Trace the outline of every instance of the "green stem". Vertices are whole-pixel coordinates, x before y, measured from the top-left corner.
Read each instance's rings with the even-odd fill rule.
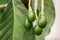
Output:
[[[38,25],[38,17],[37,12],[38,0],[35,0],[34,9],[36,17],[36,25]]]
[[[41,0],[42,4],[41,2],[41,18],[45,17],[44,16],[44,0]]]
[[[30,11],[28,12],[32,11],[31,4],[31,0],[29,0],[28,8],[30,8],[28,10]]]

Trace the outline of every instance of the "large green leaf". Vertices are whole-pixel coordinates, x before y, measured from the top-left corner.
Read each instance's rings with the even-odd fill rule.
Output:
[[[24,6],[20,0],[10,0],[6,3],[8,3],[8,6],[4,9],[0,9],[0,40],[35,40],[35,37],[32,31],[32,28],[30,31],[26,31],[24,28],[24,23],[27,12],[27,10]],[[4,0],[0,0],[2,1]],[[7,0],[5,0],[5,1],[6,1]],[[2,4],[3,4],[3,3],[2,2]]]

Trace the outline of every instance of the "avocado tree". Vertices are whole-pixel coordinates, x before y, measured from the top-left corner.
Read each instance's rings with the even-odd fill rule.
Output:
[[[45,25],[45,27],[42,27],[40,28],[40,27],[38,27],[38,25],[36,27],[35,29],[38,28],[40,31],[35,31],[34,28],[32,28],[33,26],[31,22],[35,20],[37,20],[37,18],[35,16],[37,15],[33,14],[32,13],[35,13],[34,10],[36,10],[36,12],[38,13],[38,15],[41,13],[41,9],[42,7],[41,7],[42,0],[38,0],[38,2],[37,1],[38,5],[37,5],[37,9],[34,9],[34,7],[36,7],[36,5],[30,8],[33,10],[33,12],[31,11],[31,13],[30,14],[28,14],[28,4],[29,4],[28,0],[0,0],[0,40],[45,40],[45,37],[50,33],[51,27],[53,24],[55,19],[55,8],[54,8],[54,4],[53,4],[52,0],[44,0],[44,14],[45,16],[43,18],[45,18],[46,17],[47,22],[45,21],[45,19],[44,19],[44,21],[42,20],[42,22],[45,22],[45,24],[44,23],[41,23],[41,20],[40,21],[39,20],[37,24],[39,24],[41,26],[42,25],[43,26],[42,24],[44,24]],[[38,34],[39,32],[41,32],[41,30],[42,30],[42,33],[40,35],[35,35]],[[27,30],[25,29],[25,26],[27,26],[26,28],[31,30]],[[27,25],[26,24],[24,25],[24,22],[26,22],[28,25]],[[38,20],[40,16],[38,16]],[[28,18],[28,20],[26,18]],[[25,21],[26,19],[27,21]],[[29,24],[29,22],[31,23]],[[38,9],[38,12],[37,12]],[[28,15],[28,17],[27,16]],[[30,26],[28,27],[28,26]],[[41,28],[43,28],[41,29]],[[35,33],[37,33],[35,34]],[[32,1],[31,1],[32,2]],[[35,2],[34,2],[35,3]],[[31,4],[32,5],[32,4]],[[42,15],[43,16],[43,15]],[[33,17],[33,18],[32,18]],[[35,18],[36,18],[36,19]],[[47,24],[46,23],[47,23]],[[46,25],[45,24],[46,24]],[[31,28],[31,29],[30,29]],[[43,30],[42,29],[43,29]],[[37,32],[38,32],[38,33]]]

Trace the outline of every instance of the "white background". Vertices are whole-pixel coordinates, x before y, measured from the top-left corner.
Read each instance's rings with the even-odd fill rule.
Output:
[[[56,16],[55,21],[51,29],[51,31],[49,35],[47,36],[46,36],[45,40],[60,40],[60,0],[53,0],[55,8],[55,12]]]

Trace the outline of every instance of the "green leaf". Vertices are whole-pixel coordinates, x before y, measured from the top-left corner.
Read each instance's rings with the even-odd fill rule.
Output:
[[[44,8],[45,12],[45,17],[46,15],[47,19],[48,24],[47,25],[43,30],[42,34],[40,36],[36,36],[36,40],[45,40],[45,38],[50,32],[52,26],[53,26],[55,18],[55,10],[54,5],[52,0],[44,0],[44,6],[45,10]],[[41,0],[39,0],[38,9],[40,12],[41,10]]]
[[[7,0],[0,0],[0,5],[3,4],[7,3],[9,1]]]
[[[33,34],[32,29],[30,31],[26,31],[24,27],[24,22],[26,18],[26,15],[27,15],[27,9],[24,7],[24,5],[22,4],[21,0],[10,0],[7,2],[8,3],[8,6],[5,8],[4,9],[0,9],[0,40],[35,40],[35,35]],[[1,0],[1,1],[4,1],[4,0]],[[5,1],[6,1],[6,0]],[[2,3],[3,4],[3,3]]]

